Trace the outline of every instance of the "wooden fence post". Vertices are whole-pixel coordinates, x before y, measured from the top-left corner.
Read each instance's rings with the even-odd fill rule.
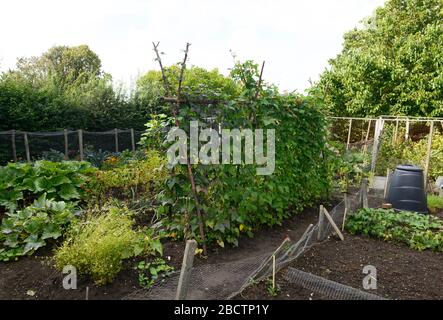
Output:
[[[407,142],[409,138],[410,123],[408,118],[406,121],[406,125],[405,138],[405,142]]]
[[[368,193],[367,195],[368,182],[367,178],[363,178],[361,184],[361,192],[360,190],[361,203],[360,203],[363,208],[368,208]]]
[[[393,136],[392,139],[392,145],[394,145],[397,141],[397,135],[398,133],[399,121],[397,117],[396,122],[396,123]]]
[[[131,141],[132,151],[134,152],[136,151],[135,146],[135,138],[134,129],[130,129],[131,135]]]
[[[185,300],[187,295],[193,263],[196,247],[197,249],[197,242],[194,240],[187,240],[181,270],[180,276],[177,289],[176,296],[175,300]]]
[[[352,121],[354,120],[350,119],[349,122],[348,134],[347,141],[346,150],[349,150],[350,143],[351,137],[352,125]]]
[[[344,203],[345,207],[343,217],[342,227],[342,231],[344,230],[347,216],[348,210],[348,204],[347,193],[344,193]]]
[[[378,153],[379,146],[381,133],[382,133],[384,125],[384,121],[380,116],[380,118],[376,120],[376,124],[375,131],[373,148],[372,152],[371,171],[374,172],[376,168],[376,164]]]
[[[29,145],[28,136],[26,132],[24,132],[24,141],[26,157],[27,161],[29,162],[31,161]]]
[[[425,165],[424,175],[425,189],[427,188],[427,184],[428,178],[427,180],[428,175],[430,162],[432,146],[433,137],[434,127],[434,121],[431,121],[430,130],[428,140],[427,151]]]
[[[64,146],[65,160],[68,160],[68,136],[67,129],[64,129]]]
[[[12,134],[11,138],[12,148],[13,161],[16,162],[17,162],[16,144],[15,135],[16,135],[16,131],[14,130],[12,130]]]
[[[119,146],[118,135],[118,129],[116,128],[114,129],[115,143],[115,152],[117,153],[119,152],[119,148],[118,144]]]
[[[319,219],[318,224],[317,239],[318,241],[322,241],[324,238],[324,216],[323,212],[324,208],[323,205],[320,205],[319,210]]]
[[[372,121],[372,119],[369,120],[369,121],[367,130],[365,140],[364,148],[364,152],[366,152],[368,148],[368,143],[370,132]]]
[[[84,157],[83,140],[83,130],[81,129],[78,130],[79,147],[80,156],[80,160],[83,161]]]

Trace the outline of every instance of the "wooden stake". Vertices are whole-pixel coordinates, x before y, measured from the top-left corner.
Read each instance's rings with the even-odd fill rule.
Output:
[[[89,300],[89,288],[87,285],[86,289],[85,300]]]
[[[135,142],[135,138],[134,129],[130,129],[131,135],[131,141],[132,151],[134,152],[136,151]]]
[[[397,141],[397,137],[399,124],[399,120],[397,118],[396,123],[396,125],[394,131],[392,142],[393,146]]]
[[[317,240],[319,241],[323,241],[324,237],[324,216],[323,212],[324,208],[323,205],[320,205],[319,212],[318,230],[317,236]]]
[[[84,130],[80,129],[78,131],[79,148],[80,156],[80,160],[83,161],[84,157],[83,140],[83,131]]]
[[[326,217],[339,237],[343,242],[344,238],[344,237],[340,230],[337,226],[328,212],[325,208],[323,208],[323,212]]]
[[[65,154],[64,156],[65,160],[68,160],[68,136],[67,129],[64,129],[64,154]]]
[[[29,145],[28,136],[26,132],[24,132],[24,140],[25,150],[27,162],[30,162],[31,160],[30,156],[30,152]]]
[[[390,174],[390,170],[388,167],[387,171],[385,183],[384,188],[384,199],[386,199],[388,184],[388,182]]]
[[[434,121],[431,121],[430,129],[429,134],[428,140],[427,151],[426,157],[424,174],[425,188],[427,188],[427,184],[426,184],[428,180],[427,177],[428,177],[429,169],[431,154],[433,137],[434,127]]]
[[[349,150],[350,142],[351,138],[352,122],[354,120],[350,119],[349,122],[348,134],[347,141],[346,150]]]
[[[119,146],[118,133],[118,129],[116,128],[114,129],[115,143],[115,152],[118,153],[119,151]]]
[[[273,268],[272,281],[272,285],[274,291],[275,289],[275,276],[276,266],[275,255],[273,255]]]
[[[13,161],[16,162],[17,162],[16,144],[15,135],[16,137],[16,131],[14,130],[12,130],[11,141],[12,145],[12,149]]]
[[[346,219],[347,218],[348,208],[347,193],[344,193],[344,202],[345,206],[343,218],[342,227],[342,231],[344,231]]]
[[[409,135],[410,125],[409,119],[407,119],[406,122],[405,140],[406,143],[409,139]]]
[[[369,121],[367,130],[365,140],[364,148],[364,152],[367,152],[368,147],[368,143],[370,132],[372,122],[371,118]]]
[[[194,240],[187,240],[183,258],[182,266],[176,294],[176,300],[186,300],[192,270],[193,262],[195,254],[195,251],[197,247],[197,242]]]
[[[368,182],[367,178],[363,178],[365,179],[362,179],[361,188],[361,204],[363,208],[368,208],[368,193],[367,195]]]

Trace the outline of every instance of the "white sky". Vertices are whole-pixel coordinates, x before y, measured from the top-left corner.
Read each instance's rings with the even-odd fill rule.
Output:
[[[0,0],[0,70],[13,68],[18,57],[39,55],[53,45],[73,45],[86,44],[100,56],[105,71],[111,73],[115,81],[121,81],[127,84],[131,83],[142,73],[157,67],[152,49],[152,41],[161,41],[160,49],[167,54],[163,57],[165,64],[172,64],[182,59],[182,51],[186,42],[191,42],[189,63],[207,68],[217,68],[226,75],[233,62],[229,49],[233,50],[240,59],[252,59],[260,63],[266,59],[264,75],[265,80],[279,85],[281,89],[302,91],[309,86],[309,79],[316,80],[327,65],[327,61],[341,51],[343,33],[358,25],[363,18],[373,13],[375,8],[383,4],[384,0],[208,0],[68,0]]]

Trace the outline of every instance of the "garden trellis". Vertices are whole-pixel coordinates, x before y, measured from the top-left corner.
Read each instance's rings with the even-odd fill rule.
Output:
[[[3,164],[9,161],[30,161],[42,158],[48,152],[55,151],[64,155],[64,159],[74,159],[83,160],[87,151],[92,149],[93,150],[111,153],[117,153],[126,150],[136,151],[137,144],[140,139],[142,132],[132,129],[117,129],[101,132],[95,132],[83,130],[66,130],[51,132],[37,132],[17,131],[13,130],[0,132],[0,162]]]

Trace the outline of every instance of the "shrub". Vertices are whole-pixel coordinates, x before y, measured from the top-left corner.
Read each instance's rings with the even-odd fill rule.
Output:
[[[44,193],[39,199],[34,201],[32,205],[25,208],[14,213],[7,213],[7,217],[3,218],[0,228],[0,261],[8,261],[24,255],[29,255],[39,248],[45,246],[47,239],[58,239],[62,234],[69,223],[74,219],[74,215],[72,206],[62,201],[58,202],[53,200],[47,200]]]
[[[443,209],[443,197],[438,196],[434,195],[428,195],[427,200],[428,207],[431,209]]]
[[[373,209],[361,209],[356,213],[349,216],[346,225],[347,230],[354,234],[360,234],[374,236],[389,241],[404,243],[413,249],[420,250],[430,249],[436,251],[443,251],[443,220],[432,216],[409,212],[394,212],[393,210]]]
[[[89,188],[94,195],[98,197],[106,196],[109,192],[127,192],[131,189],[134,193],[139,189],[142,191],[149,190],[149,188],[154,188],[162,184],[167,175],[166,164],[166,159],[160,156],[158,152],[152,151],[147,153],[147,159],[139,161],[132,161],[125,165],[108,170],[97,171],[95,177],[89,186]]]
[[[62,246],[56,249],[54,257],[57,269],[62,270],[64,266],[69,265],[75,266],[79,274],[90,275],[98,285],[102,285],[112,281],[122,268],[124,260],[145,253],[150,253],[161,252],[161,246],[159,246],[159,241],[154,239],[147,234],[139,230],[133,230],[133,221],[128,210],[115,207],[106,207],[101,209],[98,215],[92,211],[88,213],[85,220],[73,224],[69,231],[66,239]]]

